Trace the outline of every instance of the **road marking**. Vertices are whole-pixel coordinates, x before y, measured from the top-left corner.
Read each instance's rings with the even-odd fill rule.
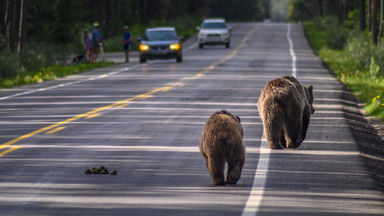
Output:
[[[249,30],[241,42],[230,55],[227,56],[216,64],[214,66],[213,64],[210,68],[213,66],[213,68],[212,69],[217,66],[221,65],[226,61],[233,57],[238,53],[241,48],[243,48],[251,35],[256,29],[258,25],[257,24],[253,26],[252,29]]]
[[[142,99],[147,99],[153,97],[153,95],[145,95],[140,98]]]
[[[268,170],[269,166],[269,162],[271,150],[267,141],[264,136],[264,131],[262,134],[262,138],[261,145],[259,151],[259,158],[253,183],[252,189],[243,212],[242,216],[256,216],[260,206],[264,193]]]
[[[243,211],[242,216],[257,216],[265,190],[265,187],[268,173],[271,150],[267,141],[264,135],[264,131],[263,129],[260,148],[259,153],[260,154],[251,191]],[[291,28],[289,23],[288,25],[287,34],[287,38],[290,46],[289,51],[290,49],[290,54],[292,58],[292,76],[296,77],[297,68],[296,67],[296,56],[293,49],[293,43],[290,36]]]
[[[84,118],[86,119],[90,119],[96,117],[100,115],[100,113],[97,113],[90,115]]]
[[[21,146],[12,146],[12,147],[0,153],[0,157],[4,156],[4,155],[9,153],[17,149],[23,147]]]
[[[100,114],[99,112],[116,107],[116,108],[124,104],[127,104],[127,102],[137,99],[150,96],[155,93],[161,91],[165,92],[171,89],[172,88],[177,87],[180,85],[176,85],[174,86],[167,86],[153,90],[149,92],[142,94],[138,95],[134,97],[119,101],[113,104],[95,109],[86,113],[80,114],[78,115],[63,121],[50,125],[29,133],[16,138],[0,145],[0,149],[2,149],[7,147],[18,142],[33,136],[53,129],[54,128],[58,128],[58,126],[61,126],[69,123],[84,117],[88,117],[96,114],[96,113]],[[8,151],[7,149],[8,153],[14,150]]]
[[[127,103],[124,103],[126,104],[123,104],[115,107],[118,108],[122,108],[131,104]]]
[[[130,67],[126,67],[116,71],[114,71],[104,74],[89,78],[88,79],[75,81],[61,84],[48,87],[42,88],[37,89],[23,92],[3,97],[0,97],[0,101],[12,98],[19,96],[30,94],[38,92],[45,91],[58,88],[72,85],[90,81],[101,79],[118,74],[122,72],[130,70],[135,69],[141,66],[142,65],[135,65],[137,66]]]
[[[0,145],[0,149],[2,149],[23,140],[38,134],[43,133],[59,126],[72,122],[81,118],[91,116],[96,113],[112,108],[121,108],[118,106],[122,106],[133,100],[151,95],[159,91],[166,92],[170,90],[170,88],[177,87],[183,87],[184,85],[183,83],[180,85],[175,85],[165,86],[146,93],[125,100],[119,101],[113,104],[107,106],[101,107],[86,113],[80,114],[71,118],[43,128],[37,130],[21,136]],[[122,72],[141,67],[144,66],[140,64],[129,68],[125,68],[115,71],[93,77],[87,79],[56,85],[49,87],[45,88],[41,88],[34,90],[23,92],[0,98],[0,100],[3,100],[19,96],[33,93],[57,88],[71,85],[104,78],[115,75]],[[252,29],[248,31],[246,35],[242,41],[230,55],[225,57],[224,59],[215,64],[210,66],[209,68],[212,69],[218,65],[231,58],[235,56],[239,50],[243,47],[248,40],[252,32],[256,29],[257,25],[255,25]],[[192,78],[195,79],[200,76],[196,76]],[[195,45],[194,45],[189,48],[192,49]],[[209,72],[209,69],[204,71]]]
[[[294,45],[291,38],[290,33],[291,33],[291,29],[290,24],[288,24],[288,28],[286,36],[287,36],[287,39],[289,43],[289,51],[292,58],[292,76],[297,77],[296,58],[297,60],[297,58],[294,51]]]
[[[45,132],[45,134],[51,134],[57,132],[66,128],[67,127],[58,127],[56,128],[55,128],[49,131]]]

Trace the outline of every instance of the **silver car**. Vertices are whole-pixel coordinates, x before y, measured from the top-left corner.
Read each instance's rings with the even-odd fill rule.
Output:
[[[221,18],[218,18],[214,19],[205,19],[202,24],[201,27],[197,27],[198,31],[199,29],[198,38],[199,48],[202,49],[204,45],[225,45],[227,49],[228,48],[230,47],[231,33],[231,28],[226,25],[225,19]]]

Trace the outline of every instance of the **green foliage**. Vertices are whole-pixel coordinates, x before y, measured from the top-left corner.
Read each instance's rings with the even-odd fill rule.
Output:
[[[288,1],[286,0],[271,0],[271,20],[275,22],[281,22],[285,21],[287,15],[287,11]]]
[[[257,0],[259,1],[251,0],[244,0],[240,1],[236,0],[211,0],[212,2],[210,5],[210,11],[209,16],[214,17],[223,17],[230,21],[260,21],[266,18],[270,18],[270,13],[269,15],[270,7],[270,0]]]
[[[382,69],[384,66],[384,50],[383,46],[377,46],[371,43],[369,33],[351,33],[343,49],[338,49],[330,48],[323,36],[325,35],[329,38],[329,33],[318,23],[322,22],[308,22],[304,24],[309,39],[314,48],[318,51],[320,58],[329,65],[335,76],[348,86],[355,96],[364,102],[365,106],[364,109],[369,113],[383,120],[384,120],[384,75]],[[321,21],[326,23],[328,21]]]
[[[5,51],[1,51],[3,52],[0,52],[0,79],[3,78],[9,78],[18,74],[19,72],[19,68],[18,55],[14,53]]]
[[[327,46],[331,48],[338,49],[342,49],[344,46],[348,37],[348,31],[344,28],[338,24],[338,19],[334,16],[326,16],[324,17],[315,19],[314,21],[316,25],[320,27],[326,34],[325,41]]]
[[[58,65],[43,67],[38,70],[32,72],[30,71],[25,71],[14,76],[10,78],[5,78],[7,77],[0,78],[0,88],[8,88],[20,85],[35,83],[41,82],[43,81],[55,79],[57,77],[62,77],[81,72],[91,70],[97,68],[109,66],[115,64],[111,62],[99,62],[91,64],[67,65]]]
[[[371,57],[371,62],[370,66],[369,73],[370,74],[372,78],[378,78],[380,75],[380,71],[381,69],[379,65],[378,65],[373,57]]]

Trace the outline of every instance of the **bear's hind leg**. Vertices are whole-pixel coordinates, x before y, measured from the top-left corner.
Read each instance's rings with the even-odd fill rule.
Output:
[[[308,107],[306,107],[303,112],[302,123],[302,129],[300,139],[300,144],[306,137],[307,131],[310,121],[310,117],[311,113],[310,112],[310,108]]]
[[[283,133],[281,133],[280,145],[284,148],[288,147],[286,145],[285,134]]]
[[[279,114],[275,114],[275,116],[271,117],[269,118],[271,119],[265,119],[268,117],[264,117],[263,119],[264,131],[265,137],[267,140],[271,149],[282,149],[282,147],[280,144],[280,140],[283,133],[283,129],[281,123],[283,122],[282,118],[283,119]]]
[[[233,159],[228,161],[228,170],[226,176],[225,183],[228,184],[236,184],[240,178],[241,176],[242,168],[244,164],[244,160],[242,159],[237,159],[233,160]]]
[[[208,169],[211,175],[212,180],[214,185],[225,185],[224,177],[224,173],[225,161],[223,156],[218,154],[210,154],[208,157]]]
[[[287,114],[287,119],[285,123],[284,121],[284,130],[286,143],[286,147],[289,148],[295,148],[300,146],[301,142],[300,143],[300,138],[302,131],[302,116],[290,115],[289,117]]]

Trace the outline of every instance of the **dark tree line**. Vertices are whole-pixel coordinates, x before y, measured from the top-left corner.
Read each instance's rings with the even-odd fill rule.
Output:
[[[309,20],[318,17],[329,15],[334,15],[338,17],[339,23],[342,26],[346,20],[351,18],[349,16],[351,11],[358,10],[358,14],[359,30],[362,31],[368,30],[372,32],[372,41],[376,44],[378,39],[381,35],[382,29],[380,25],[380,0],[311,0],[289,0],[289,6],[288,17],[290,20],[299,21]]]
[[[246,0],[242,1],[234,0],[115,0],[111,1],[105,0],[0,0],[0,49],[4,50],[17,51],[27,43],[34,41],[56,44],[70,44],[76,41],[84,28],[92,28],[92,23],[96,21],[100,23],[104,38],[108,38],[121,33],[122,26],[147,25],[154,21],[163,20],[175,20],[182,16],[188,15],[201,18],[209,16],[222,17],[232,21],[254,21],[261,20],[269,16],[269,0]]]

